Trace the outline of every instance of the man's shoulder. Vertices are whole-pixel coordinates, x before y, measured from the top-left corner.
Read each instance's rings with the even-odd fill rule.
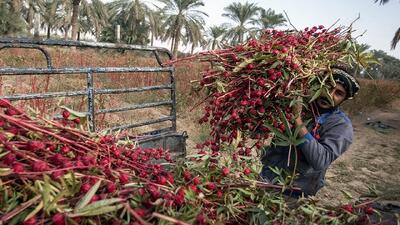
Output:
[[[350,119],[342,110],[338,109],[336,109],[336,110],[328,114],[321,116],[325,116],[320,121],[321,126],[328,127],[333,127],[342,126],[344,130],[346,128],[352,129],[352,123]]]
[[[335,111],[334,116],[336,117],[334,117],[335,119],[340,120],[346,123],[347,124],[351,125],[352,124],[350,118],[340,109],[339,109]]]

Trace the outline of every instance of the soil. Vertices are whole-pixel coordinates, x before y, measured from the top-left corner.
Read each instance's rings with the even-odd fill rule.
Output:
[[[400,100],[394,102],[389,109],[375,109],[368,113],[362,113],[351,117],[354,129],[354,138],[353,143],[350,148],[331,165],[326,174],[326,186],[316,195],[324,204],[336,205],[346,200],[346,196],[342,191],[349,193],[353,197],[357,198],[369,192],[369,190],[374,190],[383,195],[382,199],[400,202],[400,166],[399,162],[400,158]]]

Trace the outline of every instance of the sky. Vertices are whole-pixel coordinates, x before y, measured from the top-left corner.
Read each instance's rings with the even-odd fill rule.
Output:
[[[389,54],[400,59],[400,42],[395,50],[390,50],[390,44],[395,32],[400,26],[400,0],[392,0],[388,3],[384,5],[380,5],[372,0],[248,0],[248,2],[255,3],[260,7],[273,9],[277,13],[283,13],[285,10],[294,26],[299,29],[316,25],[323,25],[327,27],[333,24],[339,19],[338,25],[342,25],[347,26],[360,15],[360,19],[355,22],[354,27],[356,36],[364,34],[357,39],[360,43],[365,43],[371,46],[371,49],[383,50]],[[247,1],[231,0],[203,0],[205,6],[200,8],[210,16],[206,20],[207,27],[213,25],[219,25],[226,22],[230,22],[229,18],[221,17],[224,12],[223,8],[234,2],[240,2],[244,3]]]

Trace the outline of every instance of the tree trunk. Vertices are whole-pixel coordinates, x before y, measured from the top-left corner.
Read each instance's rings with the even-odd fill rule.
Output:
[[[52,25],[48,24],[47,31],[47,39],[50,39],[51,26]]]
[[[79,9],[79,5],[81,0],[72,0],[73,6],[71,22],[72,30],[72,35],[71,33],[72,40],[77,40],[78,26],[79,26],[78,21]]]
[[[172,53],[174,46],[174,40],[175,40],[173,36],[171,40],[171,45],[170,50]]]
[[[191,55],[193,55],[195,47],[195,44],[193,42],[191,50]]]
[[[173,57],[176,58],[177,58],[178,54],[178,48],[180,40],[180,32],[181,28],[179,23],[178,22],[178,26],[177,26],[174,39],[176,40],[174,40],[173,53]]]
[[[11,5],[13,13],[18,13],[19,16],[21,13],[21,8],[22,4],[21,0],[15,0],[11,1],[12,4]]]
[[[64,30],[64,40],[67,40],[68,38],[68,30],[66,27]]]
[[[153,46],[154,38],[153,32],[151,32],[151,46]]]
[[[35,11],[31,8],[29,8],[27,16],[27,22],[29,26],[29,31],[31,31],[31,30],[34,26],[33,22]]]
[[[216,49],[215,48],[216,42],[217,41],[213,40],[212,45],[212,50]]]

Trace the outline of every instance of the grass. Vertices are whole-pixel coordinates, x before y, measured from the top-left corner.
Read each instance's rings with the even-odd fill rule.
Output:
[[[351,115],[353,115],[370,110],[376,108],[385,108],[389,106],[393,101],[399,98],[400,94],[400,81],[396,80],[373,80],[359,79],[361,87],[359,92],[354,99],[349,100],[343,104],[343,109]]]

